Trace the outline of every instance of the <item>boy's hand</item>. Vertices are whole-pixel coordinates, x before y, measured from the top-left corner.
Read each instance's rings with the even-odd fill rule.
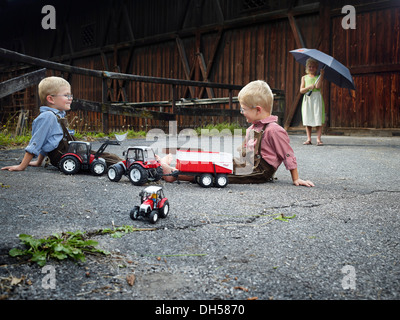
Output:
[[[37,167],[41,166],[42,162],[40,161],[41,162],[37,161],[32,161],[28,164],[30,165],[28,166]]]
[[[293,184],[297,186],[302,186],[313,187],[315,186],[312,181],[306,180],[306,181],[301,179],[297,179],[293,181]]]
[[[16,165],[14,166],[9,166],[1,168],[1,170],[16,171],[24,171],[25,169],[26,168],[20,165]]]

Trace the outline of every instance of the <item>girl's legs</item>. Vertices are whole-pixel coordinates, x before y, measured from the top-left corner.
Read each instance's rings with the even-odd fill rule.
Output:
[[[306,126],[307,141],[303,143],[306,145],[313,144],[311,143],[311,139],[312,127],[311,126]]]
[[[317,128],[316,126],[317,140],[317,145],[323,145],[322,141],[321,140],[322,130],[322,126],[318,126]]]

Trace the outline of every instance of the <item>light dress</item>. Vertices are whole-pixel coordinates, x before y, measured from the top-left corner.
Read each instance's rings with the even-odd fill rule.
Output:
[[[304,94],[302,105],[302,117],[303,125],[312,127],[321,126],[325,121],[325,110],[324,101],[321,93],[321,89],[314,89],[311,95]],[[311,77],[307,74],[305,77],[305,87],[307,87],[314,84],[319,77]]]

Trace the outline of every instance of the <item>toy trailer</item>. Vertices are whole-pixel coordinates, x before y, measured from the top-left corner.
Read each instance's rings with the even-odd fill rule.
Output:
[[[176,167],[178,171],[173,173],[176,175],[191,175],[195,176],[195,181],[201,186],[207,188],[213,186],[224,188],[228,183],[228,176],[226,175],[233,173],[233,167],[232,154],[228,153],[220,152],[192,151],[188,150],[188,151],[177,150],[176,156],[177,162]]]

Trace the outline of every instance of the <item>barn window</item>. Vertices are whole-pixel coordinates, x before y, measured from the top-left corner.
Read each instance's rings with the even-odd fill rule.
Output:
[[[81,44],[83,48],[91,47],[95,45],[95,24],[91,24],[83,26],[82,25],[81,32]]]
[[[256,9],[265,8],[267,4],[268,1],[266,0],[244,0],[243,3],[243,11],[253,10]]]

